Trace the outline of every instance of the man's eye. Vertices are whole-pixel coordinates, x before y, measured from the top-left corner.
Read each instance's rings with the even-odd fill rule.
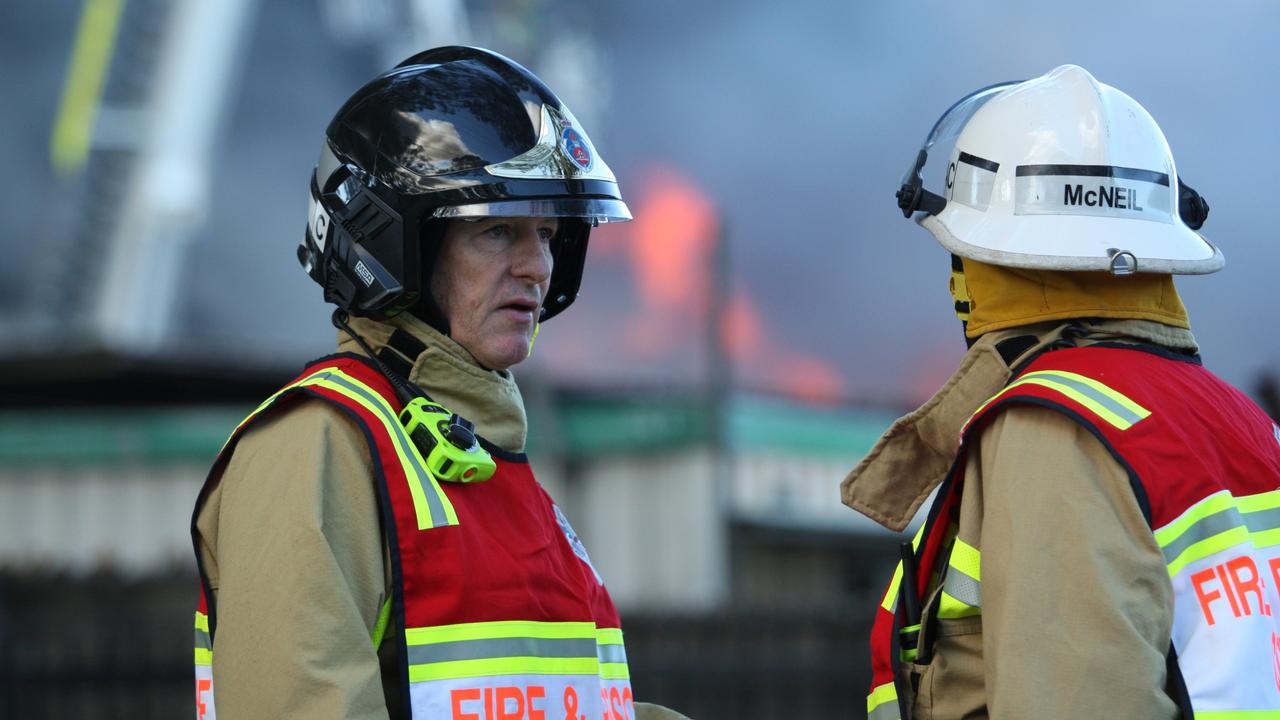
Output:
[[[540,237],[543,241],[550,242],[556,234],[556,230],[552,228],[540,228],[538,232]]]
[[[482,234],[491,238],[500,239],[508,237],[510,233],[510,226],[505,224],[498,224],[490,227],[483,231]]]

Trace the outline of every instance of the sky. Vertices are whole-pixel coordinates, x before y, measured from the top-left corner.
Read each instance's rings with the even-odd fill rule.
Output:
[[[1039,75],[1062,63],[1077,63],[1142,103],[1164,128],[1181,175],[1205,195],[1213,209],[1202,234],[1220,246],[1228,261],[1222,274],[1178,280],[1208,367],[1247,390],[1265,370],[1280,371],[1280,339],[1267,290],[1280,260],[1269,215],[1269,170],[1280,156],[1275,130],[1280,114],[1268,69],[1280,66],[1280,5],[1262,2],[880,3],[649,0],[645,2],[481,3],[472,18],[472,36],[538,71],[575,112],[616,174],[637,221],[595,231],[580,300],[541,331],[534,356],[520,372],[569,384],[624,387],[694,384],[707,373],[709,295],[714,267],[726,268],[722,338],[739,385],[816,400],[901,406],[924,400],[955,369],[964,346],[947,291],[949,259],[928,234],[899,214],[892,195],[932,122],[955,100],[982,85]],[[333,336],[318,290],[298,269],[293,251],[305,220],[306,182],[329,117],[348,94],[387,63],[385,46],[327,40],[322,3],[261,3],[245,38],[211,180],[204,224],[182,254],[170,336],[157,353],[214,355],[249,364],[297,363],[330,350]],[[48,169],[48,142],[79,4],[24,1],[0,29],[0,88],[11,101],[0,106],[0,147],[9,161],[0,213],[0,301],[11,316],[31,306],[39,264],[65,263],[69,272],[98,273],[91,236],[65,229],[84,188],[56,180]],[[722,263],[714,260],[718,241],[726,244]]]

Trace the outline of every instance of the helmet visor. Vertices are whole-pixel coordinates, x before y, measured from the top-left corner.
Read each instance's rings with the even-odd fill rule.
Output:
[[[517,199],[453,206],[445,206],[436,209],[432,216],[436,218],[526,217],[553,217],[580,218],[595,224],[613,223],[630,221],[632,216],[625,202],[619,199],[603,198],[543,198],[539,199]]]
[[[956,102],[942,114],[935,123],[912,164],[904,175],[902,182],[905,185],[918,178],[923,179],[930,151],[935,146],[953,143],[973,115],[989,100],[999,93],[1024,81],[1011,81],[988,86],[967,95]]]

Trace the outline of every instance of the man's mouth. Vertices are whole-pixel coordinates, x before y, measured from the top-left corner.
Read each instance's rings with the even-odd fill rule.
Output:
[[[508,310],[524,314],[535,314],[538,308],[538,304],[535,300],[527,299],[516,299],[507,302],[500,306],[499,310]]]

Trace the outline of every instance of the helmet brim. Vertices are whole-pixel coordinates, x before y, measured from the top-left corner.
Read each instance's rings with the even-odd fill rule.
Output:
[[[1136,272],[1176,274],[1210,274],[1223,268],[1226,259],[1216,246],[1181,222],[1167,223],[1142,220],[1086,216],[1048,215],[999,215],[981,212],[953,201],[937,216],[924,215],[919,221],[947,250],[959,256],[994,265],[1032,269],[1068,271],[1110,271],[1114,252],[1127,252],[1136,258]],[[1118,233],[1117,223],[1127,226]]]

